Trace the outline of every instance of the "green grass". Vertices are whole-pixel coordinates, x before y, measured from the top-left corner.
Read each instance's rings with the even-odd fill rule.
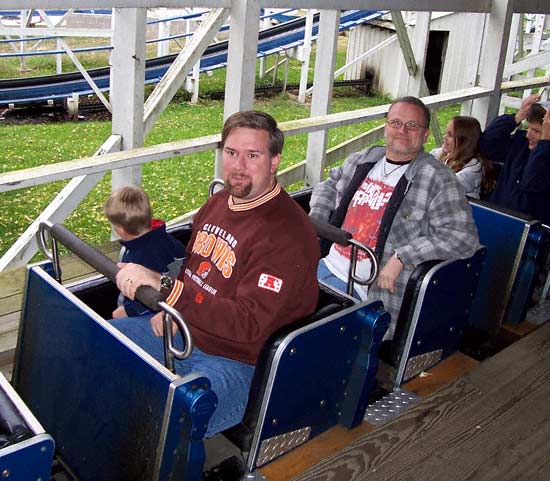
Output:
[[[0,126],[3,151],[0,173],[89,156],[93,154],[111,132],[111,123],[107,121],[81,121],[77,122]],[[202,205],[207,195],[207,187],[212,177],[214,168],[214,151],[151,163],[143,167],[143,185],[149,194],[156,217],[170,220]],[[181,91],[159,118],[144,142],[146,146],[217,133],[221,130],[223,115],[223,101],[208,100],[208,93],[224,89],[225,83],[225,69],[219,69],[210,76],[201,76],[201,98],[196,106],[185,102],[189,97],[189,93]],[[63,181],[2,194],[2,214],[0,218],[0,256],[17,239],[67,182]],[[98,245],[109,240],[110,228],[103,215],[102,206],[110,191],[110,173],[106,175],[65,222],[68,227],[91,244]],[[280,122],[309,117],[309,105],[300,105],[287,94],[282,93],[274,97],[255,100],[255,108],[270,113]],[[355,110],[389,102],[388,97],[368,96],[356,90],[348,88],[336,91],[332,104],[332,112]],[[304,159],[306,154],[307,135],[287,137],[280,170]],[[379,124],[381,120],[329,130],[328,147],[334,146]],[[34,74],[41,75],[55,71],[52,57],[48,63],[44,57],[34,57],[28,60]],[[106,65],[106,57],[94,53],[81,60],[88,68]],[[13,66],[14,62],[0,61],[0,76],[21,75]],[[300,63],[291,59],[288,83],[299,83]],[[458,113],[457,107],[443,110],[441,124],[443,129],[449,117]],[[337,67],[345,63],[345,52],[342,48],[337,57]],[[272,83],[272,75],[256,81],[263,85]],[[310,77],[314,70],[314,55],[310,67]],[[426,148],[430,149],[435,145],[431,138]],[[270,57],[267,61],[268,68],[275,60]],[[283,75],[280,68],[279,81]]]

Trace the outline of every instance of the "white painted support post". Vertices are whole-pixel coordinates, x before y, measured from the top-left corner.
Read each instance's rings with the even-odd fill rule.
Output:
[[[200,61],[194,65],[192,75],[192,83],[193,89],[192,94],[191,103],[195,104],[198,102],[199,96],[200,74]]]
[[[424,74],[425,55],[427,48],[427,38],[429,34],[430,13],[424,14],[420,14],[420,31],[417,48],[422,57],[418,63],[415,52],[412,47],[402,15],[400,11],[391,11],[392,19],[396,28],[396,32],[400,45],[402,54],[409,73],[409,79],[416,79],[413,83],[413,87],[418,89],[411,92],[407,89],[407,94],[415,95],[421,97],[429,96],[428,88],[425,81]],[[438,145],[441,145],[443,140],[438,121],[437,115],[435,110],[430,110],[431,128],[432,134]],[[419,14],[417,12],[417,20]]]
[[[283,82],[282,87],[282,92],[286,92],[288,79],[288,74],[290,57],[286,56],[284,62]]]
[[[96,95],[108,110],[111,112],[111,106],[92,78],[64,39],[60,38],[59,41],[74,64],[90,86]],[[44,10],[38,10],[39,13],[42,20],[47,24],[49,28],[56,28],[52,22],[48,17]]]
[[[487,15],[469,14],[463,17],[464,19],[462,25],[463,31],[468,31],[469,35],[475,39],[472,42],[471,57],[466,67],[465,80],[464,88],[469,88],[477,85],[477,81],[480,63],[483,39],[486,26]],[[470,116],[472,111],[472,100],[461,102],[461,115],[466,116]]]
[[[308,79],[311,52],[312,34],[313,19],[314,11],[311,9],[307,9],[306,20],[304,35],[303,56],[301,71],[298,99],[298,103],[305,103]]]
[[[59,74],[63,72],[63,66],[62,62],[63,58],[63,54],[59,53],[57,54],[56,55],[56,73]],[[63,47],[59,39],[57,39],[56,42],[56,46],[57,50],[61,50]]]
[[[280,62],[280,52],[277,52],[275,56],[275,61],[273,69],[273,73],[272,84],[274,86],[276,84]]]
[[[261,27],[262,29],[266,29],[270,27],[271,25],[271,20],[269,16],[271,12],[271,9],[264,8],[264,17],[261,22]],[[259,79],[263,79],[265,75],[266,56],[262,55],[259,60]]]
[[[530,53],[530,55],[537,54],[540,50],[545,21],[545,15],[537,15],[535,23],[535,31],[532,39],[532,43]],[[523,94],[523,99],[532,94],[531,89],[526,89]],[[535,74],[535,69],[533,69],[528,71],[528,76],[532,78]]]
[[[253,108],[256,68],[256,62],[259,28],[260,2],[256,0],[233,0],[231,7],[231,17],[228,50],[228,62],[226,74],[224,113],[224,120],[236,111],[249,110]],[[216,154],[215,177],[221,177],[221,157],[219,149]]]
[[[508,39],[505,61],[505,67],[513,64],[514,60],[518,36],[523,34],[520,28],[520,24],[521,14],[513,14],[510,29],[510,33]],[[506,96],[502,96],[501,101],[499,105],[499,110],[498,114],[500,115],[504,113],[507,102],[506,101]],[[510,75],[506,75],[506,70],[503,70],[503,80],[510,80]]]
[[[122,151],[143,146],[144,135],[144,88],[146,52],[146,8],[114,8],[113,12],[114,22],[114,30],[112,42],[111,62],[110,95],[113,109],[112,116],[112,134],[122,136]],[[122,186],[132,184],[141,186],[141,166],[115,170],[112,174],[112,189],[114,190]]]
[[[340,10],[322,10],[320,14],[319,28],[314,77],[314,81],[310,117],[316,117],[329,113],[333,90],[334,74],[336,58],[340,17]],[[305,186],[313,186],[322,180],[325,162],[328,131],[322,130],[308,135],[305,176]]]
[[[489,88],[494,91],[493,95],[483,98],[474,100],[472,107],[472,115],[478,119],[482,128],[498,114],[500,99],[500,85],[506,57],[506,47],[508,43],[513,12],[514,0],[493,0],[486,32],[486,37],[480,71],[479,85],[483,87]]]
[[[190,70],[199,62],[203,52],[211,42],[225,21],[229,13],[229,9],[212,9],[197,29],[191,39],[173,62],[161,80],[147,99],[144,110],[144,131],[146,135],[149,132],[155,121],[169,103],[178,90],[184,83]]]
[[[21,29],[27,27],[30,21],[32,14],[32,10],[20,10],[20,21]],[[27,56],[20,56],[20,70],[24,73],[27,69]],[[21,41],[19,49],[20,53],[24,54],[26,52],[27,42]],[[22,40],[28,38],[23,33],[18,37]]]
[[[411,95],[420,97],[428,94],[427,92],[423,92],[423,85],[425,84],[424,75],[426,56],[428,45],[430,28],[431,12],[416,12],[416,20],[412,45],[412,51],[417,68],[415,74],[409,77],[408,82],[407,92]]]
[[[163,21],[158,24],[158,38],[160,39],[169,38],[171,31],[171,21]],[[164,56],[169,55],[170,51],[169,47],[170,47],[170,40],[160,40],[157,47],[158,56]],[[166,10],[165,8],[161,10]]]

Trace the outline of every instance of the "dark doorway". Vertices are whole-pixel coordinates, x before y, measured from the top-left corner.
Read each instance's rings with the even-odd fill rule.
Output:
[[[430,31],[426,59],[425,74],[425,78],[430,94],[435,94],[439,93],[440,82],[443,65],[446,53],[449,31]]]

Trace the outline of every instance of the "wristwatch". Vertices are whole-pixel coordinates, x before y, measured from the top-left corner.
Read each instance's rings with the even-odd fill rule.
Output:
[[[163,292],[170,292],[174,284],[174,283],[173,279],[169,276],[164,274],[160,276],[160,291]]]
[[[394,251],[393,257],[400,261],[404,266],[404,263],[397,252],[398,251]]]

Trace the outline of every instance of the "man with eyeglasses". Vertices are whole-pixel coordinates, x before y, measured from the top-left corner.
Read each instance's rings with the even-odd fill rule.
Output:
[[[471,257],[479,247],[477,230],[464,191],[453,172],[422,149],[429,136],[429,109],[416,97],[403,97],[395,100],[389,108],[385,129],[386,147],[373,146],[348,157],[342,166],[332,169],[327,180],[314,187],[310,203],[310,215],[352,233],[353,237],[373,249],[380,263],[381,268],[377,281],[369,288],[355,284],[354,296],[361,299],[381,299],[393,319],[385,338],[391,340],[407,282],[416,265],[429,260],[444,260]],[[319,263],[318,279],[345,292],[350,264],[350,249],[332,244],[328,253]],[[371,267],[369,259],[360,256],[356,273],[363,278],[369,277]]]

